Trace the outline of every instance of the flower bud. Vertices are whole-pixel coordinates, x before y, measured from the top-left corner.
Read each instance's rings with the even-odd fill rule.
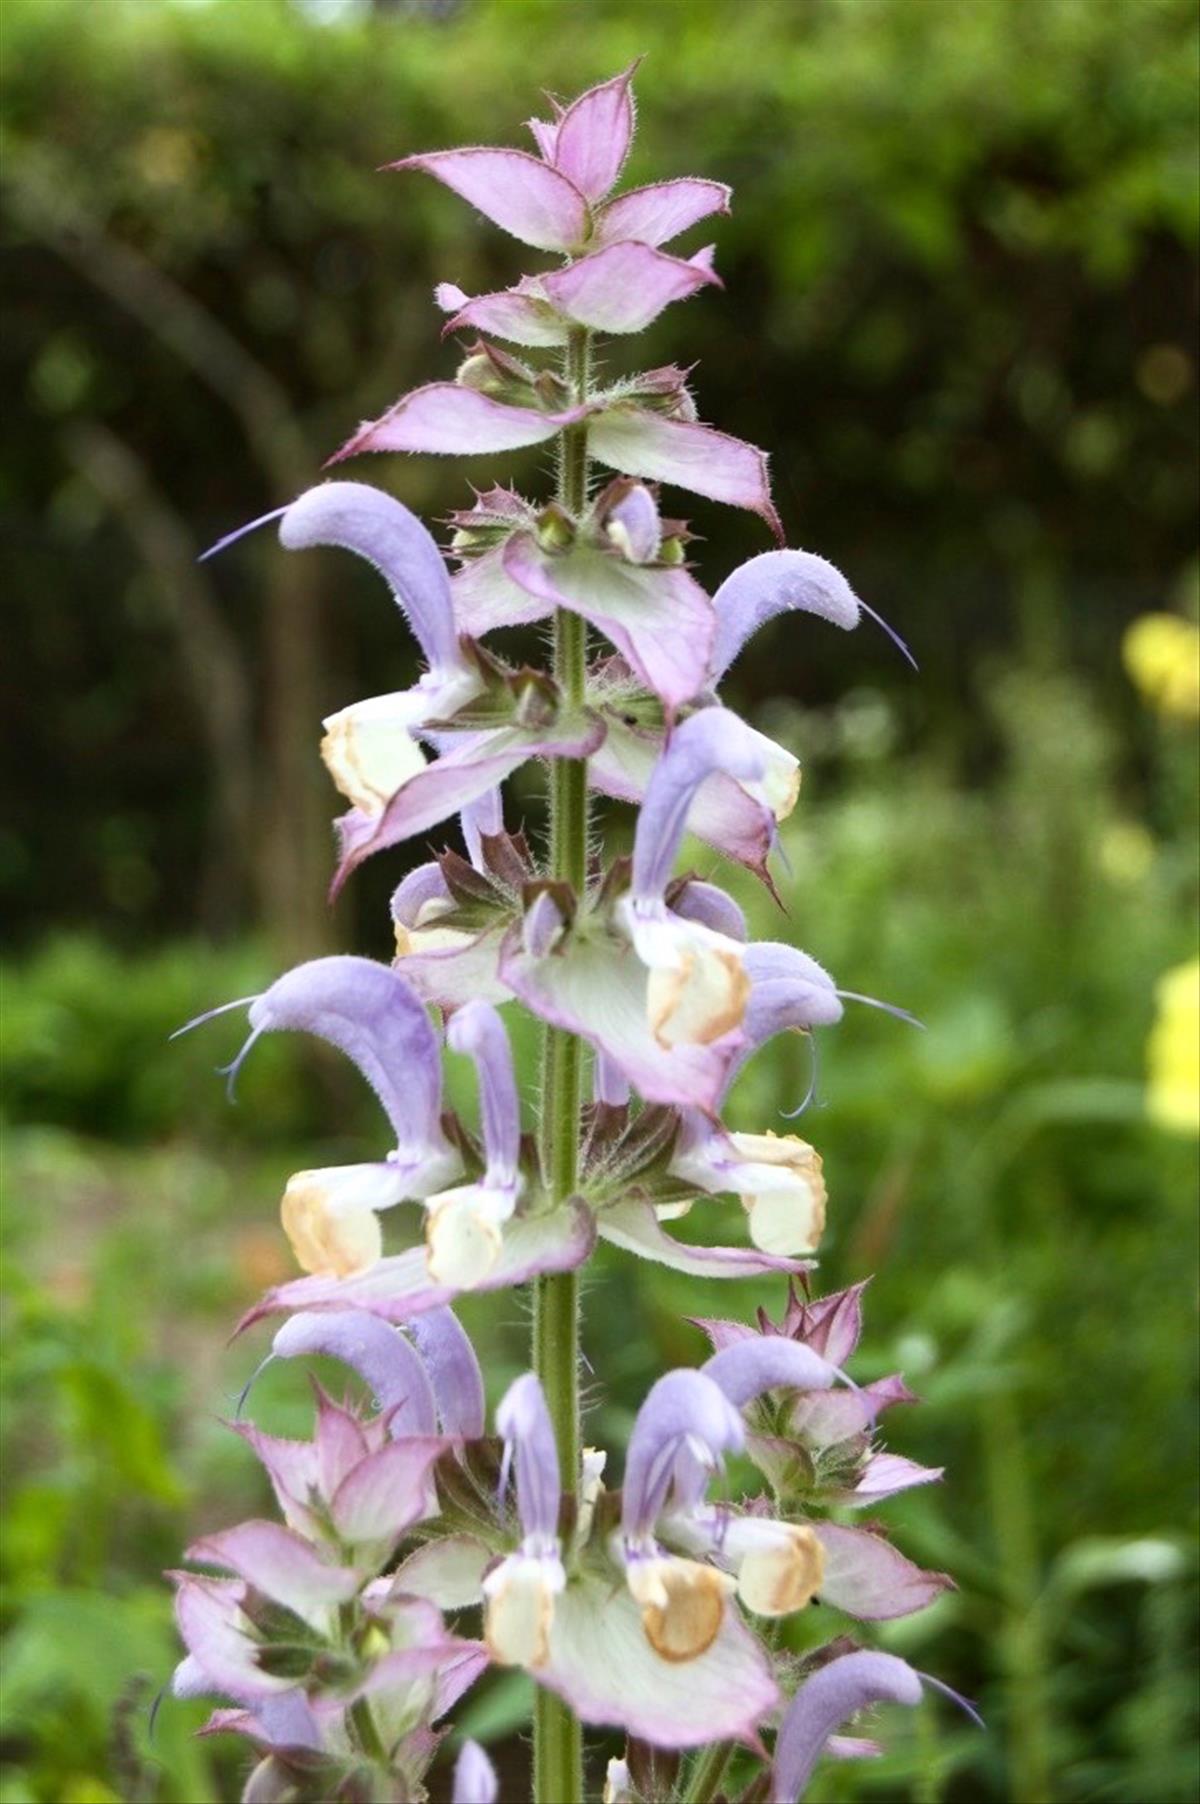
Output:
[[[538,514],[535,528],[538,545],[542,551],[552,554],[567,550],[574,542],[576,534],[574,523],[564,509],[558,503],[551,503]]]

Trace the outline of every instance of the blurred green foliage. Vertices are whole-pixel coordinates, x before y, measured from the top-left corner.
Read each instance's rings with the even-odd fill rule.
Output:
[[[927,1402],[888,1426],[898,1450],[950,1470],[947,1486],[888,1506],[908,1551],[957,1575],[962,1591],[882,1638],[981,1700],[986,1737],[936,1708],[888,1727],[889,1757],[823,1772],[820,1799],[1177,1804],[1194,1794],[1195,1147],[1144,1120],[1143,1059],[1157,976],[1191,952],[1196,895],[1195,732],[1140,711],[1114,655],[1122,624],[1148,607],[1194,606],[1191,471],[1195,433],[1195,17],[1182,0],[741,0],[502,0],[296,7],[279,0],[8,0],[4,75],[9,279],[4,299],[13,429],[0,468],[11,594],[6,712],[22,751],[0,846],[0,883],[23,949],[5,972],[7,1366],[2,1804],[235,1797],[237,1753],[189,1736],[202,1713],[168,1702],[149,1738],[145,1710],[175,1657],[161,1572],[196,1531],[268,1507],[243,1448],[220,1425],[259,1348],[222,1342],[238,1311],[287,1268],[274,1210],[288,1172],[380,1148],[381,1123],[348,1067],[280,1036],[257,1048],[230,1109],[212,1069],[238,1042],[233,1020],[165,1045],[182,1020],[275,974],[285,941],[319,945],[329,803],[315,762],[316,717],[358,695],[409,681],[413,657],[371,578],[334,560],[282,559],[265,538],[196,573],[200,546],[304,486],[353,422],[454,363],[429,298],[434,280],[497,288],[528,259],[434,186],[371,172],[403,151],[473,140],[512,143],[541,86],[568,93],[645,50],[634,182],[690,170],[734,182],[735,210],[716,235],[727,289],[659,322],[645,359],[692,361],[705,417],[770,448],[789,538],[831,556],[920,651],[914,682],[883,640],[778,622],[739,664],[732,698],[805,758],[805,796],[785,834],[787,919],[744,883],[756,933],[796,939],[852,986],[915,1009],[923,1035],[861,1010],[821,1041],[821,1105],[805,1119],[831,1181],[824,1285],[876,1272],[859,1377],[902,1367]],[[590,1277],[591,1439],[619,1447],[649,1374],[702,1351],[684,1316],[778,1305],[770,1287],[697,1285],[611,1256]],[[545,481],[539,458],[458,468],[418,459],[368,470],[431,518],[461,503],[467,474]],[[787,1042],[750,1067],[734,1098],[738,1125],[761,1129],[798,1098],[808,1075]],[[523,1305],[517,1296],[465,1306],[495,1396],[526,1360]],[[386,957],[390,857],[340,906],[336,941]],[[697,504],[708,580],[762,546],[754,524]],[[287,1369],[264,1376],[254,1408],[280,1432],[303,1432],[305,1388]],[[511,1735],[529,1708],[522,1684],[489,1682],[471,1706],[476,1733]],[[794,1625],[797,1646],[841,1628],[817,1609]],[[449,1061],[452,1099],[474,1109],[464,1062]],[[728,1238],[728,1212],[715,1204],[696,1227]],[[537,829],[535,784],[517,802]]]

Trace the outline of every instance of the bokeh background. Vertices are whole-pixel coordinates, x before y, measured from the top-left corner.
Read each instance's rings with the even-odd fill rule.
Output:
[[[1181,1802],[1195,1795],[1195,1503],[1196,947],[1196,51],[1191,0],[603,0],[362,1],[7,0],[5,71],[7,440],[0,465],[7,574],[5,714],[13,745],[0,867],[9,931],[5,976],[7,1263],[3,1804],[233,1799],[241,1782],[238,1749],[192,1738],[199,1713],[167,1701],[150,1741],[145,1710],[176,1656],[162,1569],[192,1534],[263,1506],[247,1454],[219,1422],[262,1348],[224,1339],[240,1308],[289,1268],[275,1209],[287,1173],[380,1149],[382,1125],[348,1068],[303,1044],[265,1043],[230,1110],[212,1070],[238,1036],[229,1022],[168,1048],[167,1032],[206,1005],[260,988],[290,960],[335,946],[388,956],[386,900],[406,853],[383,855],[326,911],[331,797],[315,752],[320,714],[413,676],[413,650],[377,582],[338,554],[285,557],[266,533],[204,567],[195,555],[224,530],[295,495],[357,420],[454,365],[429,296],[438,278],[477,292],[515,279],[523,252],[431,183],[372,172],[411,149],[518,140],[541,87],[570,94],[645,51],[634,182],[689,171],[732,181],[736,211],[716,232],[726,289],[668,313],[640,349],[647,362],[694,361],[703,416],[770,449],[788,539],[830,556],[918,650],[916,680],[881,636],[778,623],[739,664],[733,699],[805,758],[805,795],[784,834],[786,921],[741,882],[757,932],[794,937],[851,985],[915,1009],[924,1035],[861,1011],[824,1040],[820,1107],[807,1118],[831,1182],[827,1285],[875,1274],[859,1377],[901,1367],[926,1401],[889,1422],[891,1444],[950,1473],[886,1512],[910,1554],[956,1573],[962,1589],[880,1639],[980,1700],[986,1735],[937,1707],[888,1725],[889,1757],[821,1772],[819,1799]],[[706,1288],[618,1261],[597,1267],[589,1292],[590,1438],[619,1446],[649,1375],[702,1353],[685,1313],[748,1313],[772,1288]],[[367,470],[429,519],[463,503],[468,476],[547,480],[537,453],[463,465],[393,458]],[[481,1688],[469,1714],[519,1788],[528,1690],[512,1677]],[[496,1394],[525,1361],[521,1299],[468,1307]],[[753,519],[694,505],[710,584],[766,544]],[[739,1125],[766,1127],[803,1079],[784,1052],[755,1064],[736,1097]],[[305,1387],[286,1367],[256,1393],[262,1418],[301,1431]],[[815,1609],[792,1629],[798,1647],[840,1628]],[[537,832],[541,802],[530,780],[513,806]]]

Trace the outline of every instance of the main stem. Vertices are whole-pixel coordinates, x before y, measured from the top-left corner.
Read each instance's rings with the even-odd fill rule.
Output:
[[[542,1384],[557,1441],[563,1490],[578,1489],[581,1456],[579,1393],[579,1273],[538,1277],[534,1287],[533,1366]],[[548,1025],[544,1041],[541,1107],[542,1161],[554,1205],[564,1204],[578,1189],[583,1050],[577,1036]],[[535,1804],[583,1804],[582,1727],[564,1702],[543,1686],[535,1694],[533,1767]],[[559,758],[553,763],[550,793],[550,875],[570,885],[582,903],[587,875],[588,801],[586,760]],[[559,609],[554,620],[554,675],[565,705],[574,711],[584,704],[587,625],[578,615]],[[586,505],[588,476],[587,427],[585,422],[563,430],[558,446],[558,495],[565,510],[577,519]],[[590,337],[586,331],[573,332],[567,349],[566,372],[573,402],[587,398],[590,371]]]

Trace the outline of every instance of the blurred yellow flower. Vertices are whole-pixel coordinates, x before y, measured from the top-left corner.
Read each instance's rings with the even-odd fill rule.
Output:
[[[1130,676],[1147,701],[1165,716],[1186,719],[1200,719],[1200,628],[1181,616],[1165,613],[1149,613],[1135,620],[1125,633],[1122,648],[1123,661]]]
[[[1157,1015],[1147,1043],[1148,1074],[1147,1113],[1156,1124],[1174,1132],[1200,1135],[1200,957],[1170,969],[1160,978],[1156,988]]]
[[[1136,886],[1149,872],[1155,857],[1155,841],[1148,829],[1138,821],[1122,820],[1111,823],[1103,832],[1098,847],[1099,864],[1104,875],[1113,883],[1123,886]]]

